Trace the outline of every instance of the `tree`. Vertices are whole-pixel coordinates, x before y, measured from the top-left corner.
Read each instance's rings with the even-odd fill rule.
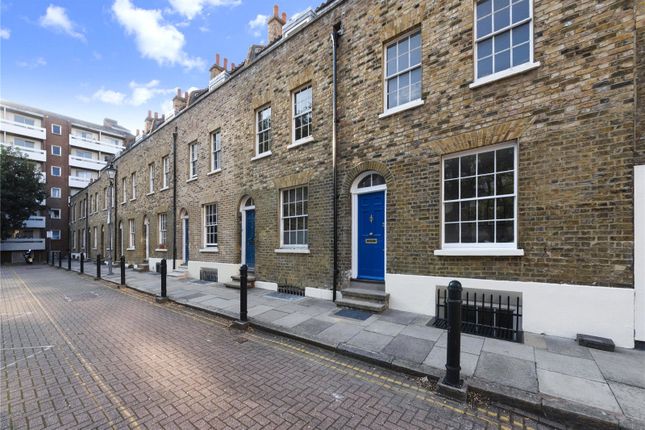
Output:
[[[40,173],[35,163],[27,159],[14,149],[2,147],[0,151],[0,232],[2,239],[8,238],[17,230],[21,229],[24,221],[40,208],[40,203],[46,196],[43,185],[40,181]]]

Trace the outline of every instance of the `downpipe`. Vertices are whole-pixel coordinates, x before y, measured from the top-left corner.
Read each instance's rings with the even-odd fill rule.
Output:
[[[338,205],[337,182],[337,101],[337,53],[338,39],[342,33],[341,24],[337,22],[334,26],[330,36],[332,45],[332,170],[333,178],[332,185],[333,229],[333,275],[332,300],[335,302],[337,298],[338,271]]]

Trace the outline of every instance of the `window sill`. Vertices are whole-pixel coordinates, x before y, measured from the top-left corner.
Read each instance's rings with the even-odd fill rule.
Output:
[[[158,191],[162,192],[160,191],[165,191],[170,189],[170,187],[165,187],[163,188],[162,188]]]
[[[279,249],[274,249],[275,253],[294,254],[309,254],[310,252],[309,248],[277,248]]]
[[[150,192],[145,195],[147,196],[151,196],[155,194],[154,192]]]
[[[470,90],[487,84],[493,82],[512,76],[532,70],[537,68],[540,66],[540,62],[534,62],[532,63],[525,63],[521,65],[478,79],[475,79],[469,86]]]
[[[442,249],[433,251],[435,256],[524,256],[524,250],[522,249],[506,248],[508,249],[500,248],[457,248],[453,249]]]
[[[314,140],[313,136],[309,136],[307,137],[302,139],[294,142],[287,146],[287,149],[290,149],[298,147],[306,144],[310,142],[314,141]]]
[[[219,251],[218,247],[206,247],[208,248],[203,248],[198,251],[201,253],[218,253]]]
[[[167,249],[165,248],[159,248],[155,249],[155,252],[167,252]]]
[[[131,202],[136,200],[136,196],[135,198],[131,198],[130,200]]]
[[[123,201],[122,200],[121,205],[125,205],[127,202],[128,201]]]
[[[208,173],[207,172],[207,176],[213,175],[221,172],[222,171],[220,167],[219,169],[214,170]]]
[[[125,251],[134,251],[137,249],[133,247],[129,247],[125,249],[127,250]]]
[[[252,160],[251,161],[259,160],[270,156],[272,155],[272,153],[269,149],[269,151],[259,154],[250,159]]]
[[[385,110],[383,113],[379,114],[378,118],[384,118],[398,113],[404,111],[420,106],[424,104],[424,99],[418,99],[390,109]]]
[[[186,179],[186,183],[189,183],[197,180],[199,178],[196,176],[191,178],[187,180]]]

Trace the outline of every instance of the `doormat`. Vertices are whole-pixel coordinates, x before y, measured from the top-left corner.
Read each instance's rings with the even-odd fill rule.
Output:
[[[374,314],[370,312],[360,310],[350,309],[343,309],[338,311],[333,315],[349,318],[355,319],[363,321],[367,319]]]

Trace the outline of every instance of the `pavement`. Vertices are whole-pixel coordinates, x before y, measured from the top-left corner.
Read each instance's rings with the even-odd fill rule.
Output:
[[[3,267],[0,272],[0,429],[7,429],[203,429],[360,429],[463,429],[546,430],[560,427],[507,408],[478,402],[463,404],[439,397],[425,378],[416,378],[316,347],[259,330],[232,330],[230,320],[170,303],[158,304],[149,296],[127,289],[117,290],[114,285],[43,265]]]
[[[525,333],[525,344],[462,334],[461,351],[462,374],[470,390],[572,425],[623,428],[645,428],[645,351],[616,348],[616,352],[607,352],[579,346],[574,340],[556,337]],[[248,292],[248,317],[254,326],[395,369],[418,375],[426,375],[435,380],[442,378],[445,370],[447,331],[428,326],[431,317],[391,309],[379,314],[368,314],[365,320],[336,316],[338,309],[332,301],[290,295],[256,288]],[[179,279],[168,275],[167,288],[169,300],[232,319],[239,318],[239,291],[226,288],[222,284],[191,279]],[[160,291],[160,275],[153,272],[143,273],[126,268],[126,286],[146,293],[158,295]],[[114,275],[105,279],[119,283],[120,273],[115,267]],[[86,269],[92,274],[96,272],[96,264],[88,264]],[[78,268],[76,261],[73,270]]]

